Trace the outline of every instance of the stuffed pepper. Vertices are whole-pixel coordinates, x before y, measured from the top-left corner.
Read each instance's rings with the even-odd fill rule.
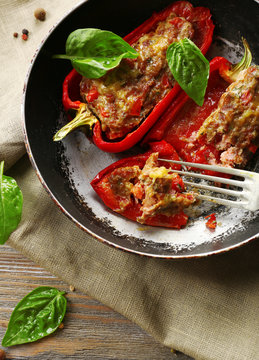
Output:
[[[86,125],[91,128],[90,136],[95,144],[101,149],[108,152],[120,152],[130,148],[142,139],[147,132],[164,112],[179,92],[180,88],[176,82],[168,66],[166,58],[166,52],[170,44],[185,39],[191,39],[200,49],[204,55],[211,44],[214,26],[211,20],[211,15],[209,9],[202,7],[194,7],[187,1],[178,1],[153,16],[124,38],[136,52],[139,56],[130,58],[123,58],[119,65],[99,78],[89,78],[82,76],[74,69],[66,78],[63,85],[63,103],[66,111],[73,109],[77,111],[75,119],[58,132],[54,139],[59,140],[76,128]]]
[[[145,138],[143,143],[163,139],[174,146],[181,158],[190,162],[214,164],[235,167],[244,167],[259,145],[259,67],[254,65],[249,66],[251,59],[251,55],[246,47],[246,53],[240,64],[233,67],[225,58],[219,57],[212,60],[210,64],[210,76],[203,106],[198,106],[183,92],[171,105]]]
[[[168,159],[178,160],[179,158],[177,154],[171,145],[163,141],[150,143],[150,150],[143,154],[120,160],[109,166],[100,172],[91,182],[92,187],[106,205],[114,211],[127,218],[138,222],[144,224],[155,226],[160,226],[179,229],[187,224],[188,217],[184,212],[185,209],[196,203],[196,198],[194,192],[185,192],[185,186],[180,176],[171,170],[178,168],[178,165],[169,165],[165,162],[159,160],[159,156]]]

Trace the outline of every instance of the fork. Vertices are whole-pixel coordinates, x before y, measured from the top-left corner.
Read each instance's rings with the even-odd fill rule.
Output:
[[[219,193],[230,196],[234,196],[237,200],[222,199],[224,198],[198,194],[196,198],[227,206],[236,207],[240,207],[251,211],[255,211],[259,209],[259,174],[257,173],[245,170],[230,168],[213,165],[209,165],[173,160],[158,158],[158,160],[204,170],[208,170],[216,172],[223,173],[233,176],[237,176],[243,178],[243,180],[228,179],[218,176],[213,176],[180,170],[171,169],[170,171],[186,176],[229,185],[241,188],[241,190],[235,190],[223,188],[215,186],[191,182],[183,179],[184,183],[189,186]]]

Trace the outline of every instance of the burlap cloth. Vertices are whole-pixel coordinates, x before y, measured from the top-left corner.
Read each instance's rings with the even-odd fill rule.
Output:
[[[1,0],[0,5],[1,37],[1,51],[0,55],[1,75],[0,159],[4,159],[6,166],[17,180],[23,192],[24,198],[24,205],[22,221],[19,227],[10,237],[7,243],[65,281],[119,312],[140,326],[155,338],[165,345],[179,350],[197,359],[232,360],[255,360],[259,358],[259,242],[255,241],[251,244],[232,252],[199,260],[171,261],[148,258],[126,253],[109,247],[91,238],[66,218],[54,204],[41,185],[25,153],[21,123],[20,106],[24,79],[31,59],[35,50],[50,29],[78,0]],[[43,6],[47,11],[47,18],[45,22],[36,21],[32,14],[38,6]],[[23,27],[30,30],[28,42],[12,37],[15,30],[20,34]]]

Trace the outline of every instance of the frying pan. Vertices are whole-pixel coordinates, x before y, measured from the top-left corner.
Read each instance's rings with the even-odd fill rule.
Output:
[[[259,213],[251,213],[247,211],[227,208],[208,204],[203,205],[190,215],[190,222],[184,230],[175,230],[143,226],[126,219],[106,208],[95,194],[89,183],[99,171],[116,160],[140,152],[138,146],[122,154],[110,154],[102,152],[97,148],[79,131],[74,132],[61,142],[56,143],[51,139],[55,133],[66,121],[61,100],[63,79],[71,69],[70,61],[52,59],[53,54],[64,53],[66,39],[70,32],[78,28],[91,27],[109,30],[123,37],[152,15],[153,11],[159,11],[172,2],[167,0],[126,0],[122,1],[88,0],[80,4],[69,12],[50,32],[37,51],[28,73],[24,93],[22,114],[26,147],[32,163],[42,184],[60,209],[83,230],[91,234],[94,241],[98,240],[123,250],[142,255],[164,258],[188,258],[205,256],[225,252],[259,238]],[[254,0],[216,0],[192,0],[193,6],[205,6],[210,8],[215,26],[214,41],[208,56],[210,58],[217,55],[224,56],[233,62],[238,62],[242,56],[241,36],[246,37],[253,55],[253,62],[259,64],[258,34],[259,12],[259,2]],[[205,225],[204,215],[212,211],[217,213],[218,227],[213,233]],[[258,152],[248,165],[249,170],[259,171]]]

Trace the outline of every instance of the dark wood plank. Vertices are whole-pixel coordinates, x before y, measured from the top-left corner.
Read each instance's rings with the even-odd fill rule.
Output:
[[[1,246],[0,251],[0,337],[2,339],[6,330],[11,312],[19,300],[29,292],[38,286],[52,286],[67,292],[68,308],[64,321],[64,329],[58,329],[56,333],[34,343],[6,348],[7,358],[19,360],[26,359],[53,359],[57,360],[70,359],[98,359],[102,360],[109,359],[128,360],[133,359],[142,360],[146,359],[169,360],[187,360],[191,358],[177,352],[173,352],[168,348],[163,346],[137,326],[127,319],[94,299],[76,290],[71,292],[70,286],[35,264],[13,249],[7,246]]]

